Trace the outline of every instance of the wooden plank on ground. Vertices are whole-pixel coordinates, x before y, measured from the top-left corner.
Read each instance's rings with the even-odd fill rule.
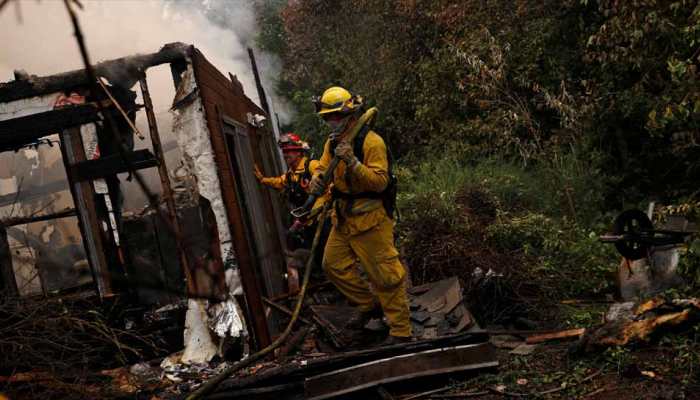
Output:
[[[552,340],[564,339],[581,337],[585,333],[585,328],[579,328],[575,329],[572,329],[555,332],[536,335],[531,336],[526,339],[526,344],[533,344],[540,343]]]

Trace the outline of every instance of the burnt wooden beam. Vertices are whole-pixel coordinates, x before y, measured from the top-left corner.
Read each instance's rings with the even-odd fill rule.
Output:
[[[100,120],[100,117],[97,110],[93,105],[86,104],[60,108],[53,110],[6,120],[0,122],[0,151],[18,148],[28,143],[31,143],[42,137],[56,133],[68,128]]]
[[[255,81],[261,107],[267,115],[268,119],[270,118],[270,111],[263,85],[262,84],[259,72],[257,66],[255,56],[252,48],[248,47],[248,52],[251,64],[252,69],[254,74]]]
[[[181,84],[182,79],[182,75],[187,69],[187,63],[185,59],[180,59],[170,63],[171,72],[176,92]]]
[[[135,170],[137,170],[154,167],[158,165],[158,161],[149,150],[144,149],[125,154],[127,160],[124,160],[120,154],[104,156],[94,160],[88,160],[79,162],[73,165],[74,175],[77,182],[87,181],[114,175],[121,173],[129,172],[131,166]]]
[[[94,67],[96,74],[105,77],[113,84],[120,84],[125,87],[132,87],[147,68],[163,64],[175,62],[189,56],[192,46],[178,42],[167,44],[156,53],[128,56],[98,63]],[[27,80],[17,80],[5,83],[0,83],[0,102],[6,102],[63,91],[68,91],[74,88],[90,85],[85,69],[80,69],[44,77],[31,77]]]
[[[107,263],[101,229],[103,229],[97,216],[95,200],[95,193],[91,182],[78,182],[75,178],[73,165],[86,160],[85,151],[79,128],[75,127],[61,132],[60,136],[63,160],[75,207],[77,211],[81,235],[94,282],[101,299],[113,295],[112,284]]]
[[[169,175],[165,159],[153,105],[145,75],[140,80],[140,86],[146,112],[150,136],[155,156],[157,162],[162,191],[162,197],[165,201],[168,212],[168,217],[173,230],[175,240],[178,254],[182,269],[186,278],[186,283],[189,294],[194,295],[196,292],[195,283],[192,276],[192,272],[184,247],[182,229],[178,216],[174,197],[174,193],[169,179]],[[174,70],[171,64],[171,70]]]
[[[3,221],[0,221],[0,225],[7,227],[45,221],[67,217],[76,216],[77,214],[75,209],[67,209],[62,211],[54,213],[36,216],[10,218]]]
[[[231,378],[223,382],[216,391],[218,392],[255,387],[276,385],[282,383],[288,383],[299,380],[303,381],[317,375],[352,367],[361,364],[402,355],[416,353],[436,349],[466,345],[487,343],[489,339],[487,332],[482,330],[476,330],[473,332],[460,334],[381,347],[373,347],[361,350],[341,352],[318,358],[308,359],[305,364],[289,363],[267,369],[248,376]]]
[[[0,223],[0,295],[4,294],[6,295],[15,297],[19,295],[19,291],[17,286],[12,263],[12,256],[10,250],[5,227]]]
[[[16,202],[33,200],[38,197],[43,197],[69,189],[67,182],[63,180],[57,180],[47,184],[39,186],[22,187],[19,192],[17,192],[0,195],[0,207],[12,204]]]

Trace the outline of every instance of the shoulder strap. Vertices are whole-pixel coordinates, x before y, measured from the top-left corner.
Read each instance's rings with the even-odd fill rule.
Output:
[[[358,134],[355,138],[353,144],[353,151],[359,162],[362,163],[364,159],[364,148],[363,150],[365,140],[370,129],[369,124],[365,124]]]
[[[312,175],[310,169],[310,167],[311,157],[307,157],[304,165],[304,169],[301,176],[302,180],[307,179],[305,180],[310,180]]]

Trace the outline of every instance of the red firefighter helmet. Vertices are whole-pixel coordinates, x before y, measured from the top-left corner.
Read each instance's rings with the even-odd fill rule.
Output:
[[[300,136],[292,132],[288,132],[280,136],[278,143],[283,152],[300,151],[305,151],[308,146],[305,142],[301,140]]]

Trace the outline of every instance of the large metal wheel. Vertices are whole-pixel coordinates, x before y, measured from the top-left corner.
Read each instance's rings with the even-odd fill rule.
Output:
[[[615,246],[622,256],[630,260],[636,260],[644,258],[648,256],[651,245],[651,241],[642,239],[653,239],[653,225],[651,221],[644,212],[634,209],[625,211],[618,216],[614,222],[614,234],[623,236],[625,238],[615,242]]]

